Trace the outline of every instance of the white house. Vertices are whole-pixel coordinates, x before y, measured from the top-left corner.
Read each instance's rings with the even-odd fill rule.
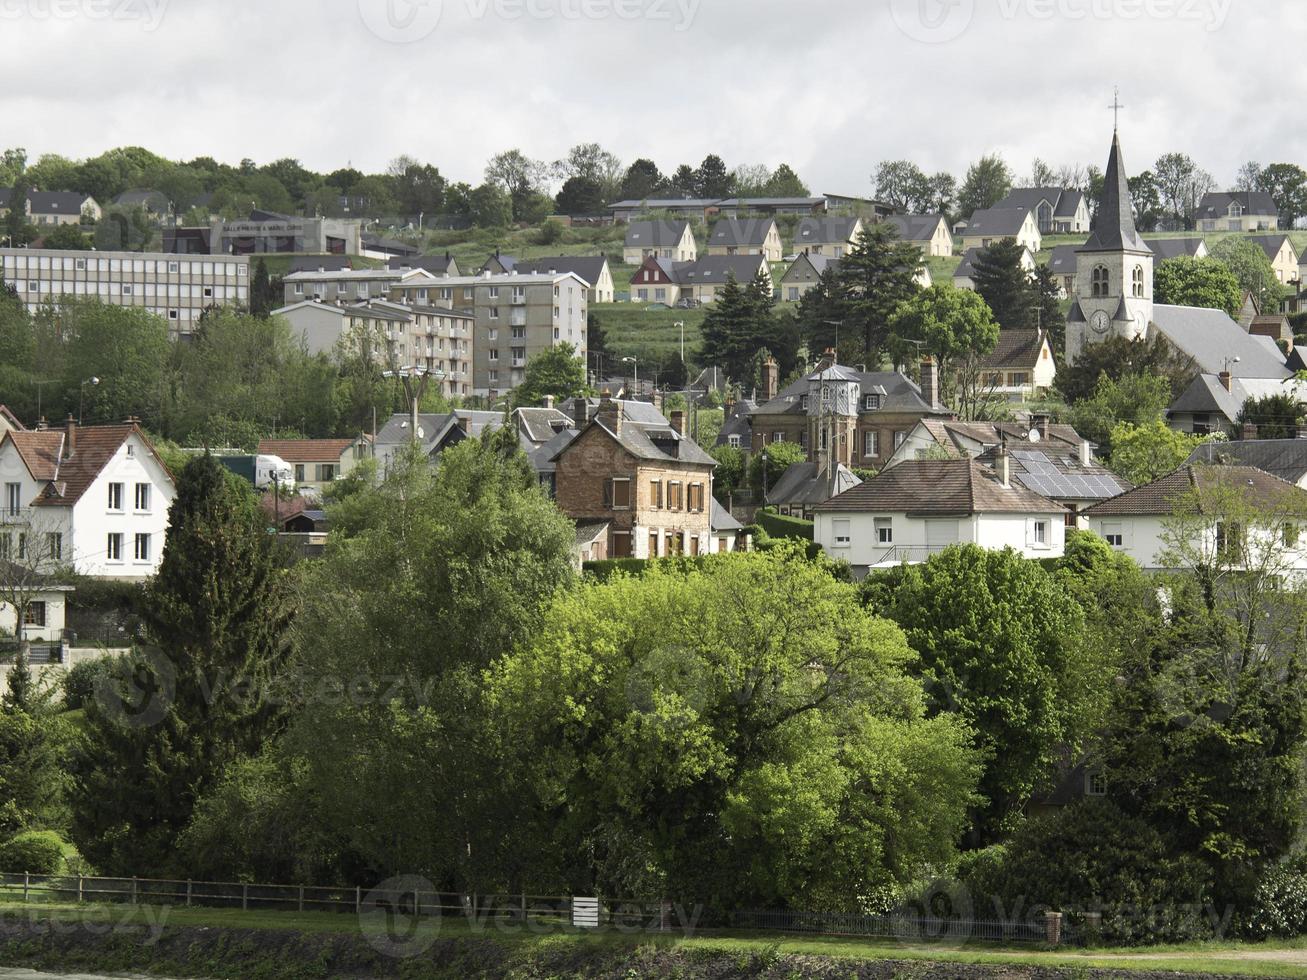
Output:
[[[1065,541],[1065,509],[1014,481],[1004,456],[993,470],[970,459],[906,461],[812,508],[815,527],[814,538],[831,558],[847,560],[856,571],[922,561],[954,544],[971,543],[990,549],[1012,548],[1027,558],[1060,557]]]
[[[176,493],[172,476],[136,422],[112,425],[78,427],[70,418],[66,428],[7,432],[0,440],[0,469],[4,483],[0,514],[0,559],[26,560],[35,553],[44,568],[71,567],[81,574],[95,577],[136,579],[153,576],[161,559],[167,526],[167,511]]]
[[[1240,556],[1231,565],[1266,569],[1273,561],[1276,572],[1307,574],[1307,534],[1299,533],[1307,528],[1307,491],[1252,466],[1187,464],[1172,473],[1099,504],[1086,512],[1090,529],[1149,571],[1169,568],[1167,552],[1172,550],[1178,534],[1192,533],[1194,537],[1184,547],[1211,560],[1223,553]],[[1178,522],[1177,515],[1188,515]]]

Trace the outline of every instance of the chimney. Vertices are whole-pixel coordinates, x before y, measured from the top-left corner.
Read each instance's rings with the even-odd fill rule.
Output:
[[[622,416],[621,406],[612,398],[611,391],[605,387],[603,392],[595,419],[616,435],[620,436],[621,432]]]
[[[546,394],[543,399],[543,407],[547,409],[554,409],[555,399],[552,394]]]
[[[1231,391],[1232,381],[1232,374],[1228,371],[1223,371],[1218,374],[1219,383],[1228,391]]]
[[[729,419],[732,417],[736,401],[733,395],[729,394],[726,397],[724,404],[724,418]]]
[[[1080,445],[1080,461],[1081,465],[1087,467],[1091,465],[1093,461],[1092,445],[1088,439],[1082,439]]]
[[[70,412],[65,424],[66,434],[64,452],[64,459],[70,459],[74,457],[76,446],[77,424]]]
[[[670,422],[673,429],[683,437],[687,435],[686,424],[686,413],[681,410],[677,410],[670,413]]]
[[[1050,437],[1051,420],[1051,416],[1043,416],[1040,425],[1043,440],[1048,441]]]
[[[939,405],[939,394],[938,379],[934,357],[927,356],[921,361],[920,380],[922,396],[932,408]]]
[[[996,456],[996,469],[1002,486],[1006,488],[1011,488],[1011,482],[1010,457],[1005,445],[1000,447]]]
[[[762,366],[763,401],[770,401],[777,398],[779,377],[778,366],[774,358],[769,356]]]
[[[836,351],[832,348],[828,347],[824,351],[817,368],[820,371],[831,367],[837,363]]]
[[[1244,423],[1241,428],[1240,435],[1241,440],[1249,441],[1257,439],[1258,429],[1258,425],[1251,423]]]

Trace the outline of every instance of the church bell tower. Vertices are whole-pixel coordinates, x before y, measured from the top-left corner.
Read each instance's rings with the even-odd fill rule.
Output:
[[[1096,223],[1091,237],[1078,252],[1073,302],[1067,318],[1066,337],[1068,361],[1074,362],[1086,346],[1114,337],[1146,338],[1152,320],[1154,255],[1137,231],[1133,215],[1132,202],[1118,134],[1114,132]]]

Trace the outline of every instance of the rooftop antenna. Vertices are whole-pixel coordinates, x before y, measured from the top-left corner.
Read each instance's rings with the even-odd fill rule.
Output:
[[[1126,107],[1119,102],[1119,86],[1114,86],[1114,101],[1110,107],[1114,113],[1114,134],[1119,130],[1119,111]]]

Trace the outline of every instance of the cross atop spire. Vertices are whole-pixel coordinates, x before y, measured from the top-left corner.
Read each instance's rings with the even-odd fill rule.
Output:
[[[1118,131],[1119,127],[1119,111],[1125,107],[1119,102],[1119,86],[1114,87],[1114,103],[1108,107],[1114,111],[1114,132]]]

